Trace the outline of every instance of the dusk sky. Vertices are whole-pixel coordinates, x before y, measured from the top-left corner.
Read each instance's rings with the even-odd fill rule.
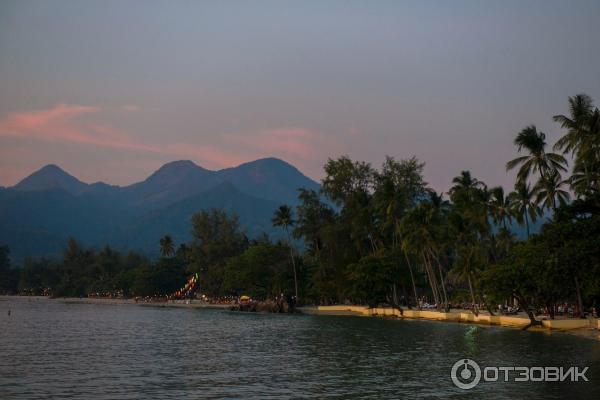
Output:
[[[522,127],[534,123],[554,142],[561,131],[551,116],[567,112],[567,97],[583,91],[600,103],[600,1],[591,1],[273,1],[0,1],[0,185],[9,186],[45,164],[54,163],[86,182],[102,181],[123,185],[142,180],[167,161],[189,159],[206,168],[220,169],[270,155],[287,160],[313,179],[320,179],[326,159],[344,154],[379,165],[387,154],[401,159],[415,155],[427,163],[426,179],[437,190],[447,190],[453,177],[466,168],[490,185],[511,186],[512,177],[505,172],[505,163],[517,154],[511,140]]]

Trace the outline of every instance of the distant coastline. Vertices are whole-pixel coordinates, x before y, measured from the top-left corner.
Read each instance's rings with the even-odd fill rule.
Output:
[[[358,305],[336,305],[332,306],[304,306],[299,308],[302,314],[322,316],[338,316],[373,317],[408,320],[415,320],[452,323],[461,323],[479,326],[492,326],[513,329],[520,329],[528,323],[528,316],[524,313],[513,316],[491,316],[486,312],[481,312],[478,319],[468,310],[454,309],[447,313],[435,311],[402,310],[404,315],[400,316],[397,309],[389,308],[370,308]],[[204,309],[214,309],[227,310],[232,306],[228,304],[213,304],[197,300],[143,301],[135,301],[135,299],[124,299],[63,297],[51,298],[44,296],[16,296],[0,295],[0,301],[6,301],[12,298],[27,299],[35,301],[57,301],[70,304],[130,305],[152,307]],[[567,334],[600,341],[600,318],[589,318],[587,319],[568,319],[542,320],[549,323],[548,326],[538,326],[527,330],[531,332],[542,332],[548,334]],[[588,326],[564,328],[553,327],[550,322],[575,321],[581,322],[586,321]]]

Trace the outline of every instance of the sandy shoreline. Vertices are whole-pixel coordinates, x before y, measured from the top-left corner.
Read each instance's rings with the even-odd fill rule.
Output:
[[[529,324],[529,319],[525,313],[509,316],[492,316],[486,311],[480,311],[479,317],[475,317],[470,310],[453,309],[446,313],[428,310],[421,311],[404,309],[403,315],[399,314],[398,310],[390,308],[379,308],[369,309],[363,306],[322,306],[302,308],[303,313],[317,315],[374,317],[407,320],[415,320],[466,324],[480,326],[492,326],[511,329],[520,329]],[[531,327],[526,331],[557,335],[566,334],[600,341],[600,323],[598,319],[593,318],[586,320],[571,319],[539,320],[545,325]],[[582,322],[589,326],[581,327],[572,327],[561,329],[555,326],[568,321],[573,322]]]

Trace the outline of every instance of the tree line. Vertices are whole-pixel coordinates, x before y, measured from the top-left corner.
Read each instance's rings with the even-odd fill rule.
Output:
[[[239,226],[238,218],[221,210],[215,209],[200,212],[192,216],[192,241],[176,246],[169,234],[159,240],[161,256],[158,260],[153,260],[133,251],[122,253],[108,246],[98,251],[92,248],[87,248],[73,238],[69,240],[59,259],[47,258],[27,258],[19,268],[11,268],[8,247],[0,246],[0,293],[76,297],[90,296],[131,297],[165,297],[180,289],[190,275],[198,272],[201,292],[213,298],[247,293],[257,298],[273,297],[285,292],[291,296],[294,279],[289,267],[289,246],[280,243],[273,243],[266,235],[255,239],[249,240]]]
[[[588,95],[580,94],[569,98],[568,113],[553,116],[565,133],[551,149],[544,134],[531,124],[518,133],[514,140],[518,156],[506,164],[507,170],[517,170],[514,188],[507,192],[501,187],[490,187],[466,170],[456,175],[447,193],[438,193],[427,184],[424,175],[424,163],[413,157],[401,161],[387,156],[380,168],[344,156],[326,161],[320,192],[300,189],[298,206],[281,205],[274,213],[273,224],[282,228],[284,240],[274,241],[265,236],[249,240],[240,228],[237,217],[220,210],[201,211],[192,217],[192,241],[176,246],[168,235],[160,240],[162,258],[150,261],[135,253],[121,254],[109,248],[97,252],[82,247],[71,239],[60,262],[45,259],[27,260],[19,270],[0,266],[0,285],[15,290],[48,287],[55,295],[85,295],[95,291],[120,291],[126,295],[138,295],[168,293],[184,281],[186,274],[199,273],[202,292],[212,297],[246,294],[263,299],[283,293],[298,297],[301,302],[323,304],[345,302],[374,305],[384,303],[397,307],[420,307],[425,299],[443,312],[455,304],[465,304],[477,314],[481,305],[493,312],[493,306],[514,298],[533,320],[534,313],[543,309],[553,317],[558,304],[573,304],[578,315],[595,306],[600,294],[600,112]],[[511,228],[522,224],[527,238],[518,239]],[[532,227],[539,219],[544,225],[534,234]]]

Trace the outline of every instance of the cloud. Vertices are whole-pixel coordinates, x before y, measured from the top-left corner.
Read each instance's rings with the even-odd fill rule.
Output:
[[[338,145],[336,141],[327,136],[317,132],[299,127],[291,127],[287,128],[280,128],[242,134],[240,133],[224,135],[226,142],[232,144],[236,143],[242,145],[246,152],[254,154],[261,154],[265,156],[274,155],[290,161],[294,161],[303,164],[307,161],[320,160],[323,156],[332,152]]]
[[[101,109],[96,107],[68,104],[59,104],[51,108],[43,110],[17,112],[10,114],[0,121],[0,137],[9,137],[32,138],[50,141],[60,140],[78,143],[135,150],[153,150],[149,147],[133,142],[126,133],[106,124],[91,122],[81,119],[86,115],[100,113]]]
[[[243,157],[233,152],[224,151],[217,147],[210,145],[202,146],[180,143],[176,143],[164,146],[163,153],[185,158],[189,158],[195,160],[201,160],[201,163],[211,168],[223,168],[238,165],[247,160]]]
[[[0,137],[12,137],[52,142],[66,142],[159,155],[169,159],[184,158],[192,159],[209,168],[222,168],[234,166],[261,157],[275,156],[290,162],[314,176],[318,175],[322,162],[340,148],[332,138],[318,132],[300,127],[288,127],[246,132],[227,133],[216,137],[203,137],[206,143],[201,145],[191,143],[171,142],[166,144],[139,140],[131,133],[118,128],[109,122],[113,113],[120,110],[104,110],[99,107],[62,103],[48,109],[16,112],[9,114],[0,120]],[[132,108],[128,111],[134,111],[138,108]]]
[[[105,122],[97,122],[98,118],[93,121],[82,118],[91,114],[98,114],[102,112],[102,108],[70,104],[59,104],[51,108],[43,110],[17,112],[10,114],[0,121],[0,137],[7,137],[30,138],[48,141],[62,141],[120,149],[156,153],[169,153],[168,148],[139,142],[132,139],[132,135]]]

